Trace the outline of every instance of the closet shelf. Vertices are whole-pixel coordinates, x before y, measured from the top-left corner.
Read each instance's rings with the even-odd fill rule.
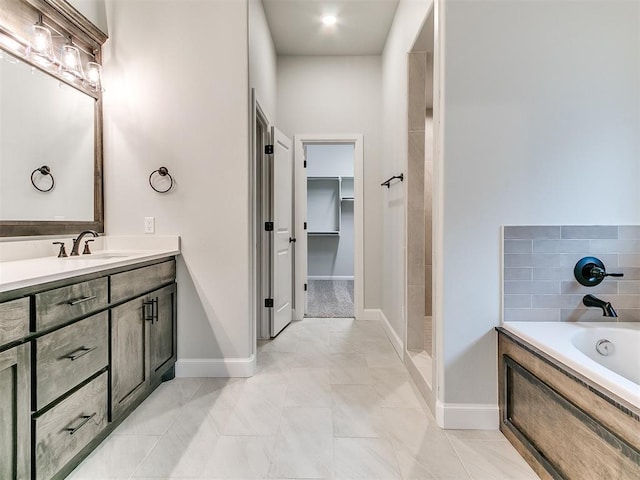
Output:
[[[311,236],[339,236],[341,232],[337,231],[308,231],[308,235]]]

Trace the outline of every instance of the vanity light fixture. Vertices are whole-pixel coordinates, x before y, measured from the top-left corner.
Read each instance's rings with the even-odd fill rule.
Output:
[[[39,15],[39,19],[37,23],[33,25],[30,40],[26,52],[26,56],[32,60],[45,66],[55,62],[56,61],[54,53],[51,32],[44,24],[42,15]]]
[[[86,68],[86,81],[87,85],[95,91],[102,91],[101,78],[101,65],[96,62],[88,62]]]
[[[84,75],[81,62],[79,49],[72,44],[72,41],[70,37],[69,43],[63,46],[61,50],[61,57],[59,70],[61,75],[73,79],[84,79]]]
[[[334,16],[330,15],[325,15],[327,16],[323,16],[322,21],[324,25],[331,26],[336,24],[337,20],[338,19]]]

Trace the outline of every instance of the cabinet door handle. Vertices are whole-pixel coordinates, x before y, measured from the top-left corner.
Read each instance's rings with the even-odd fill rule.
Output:
[[[91,352],[92,351],[97,349],[97,346],[91,347],[87,347],[83,346],[78,349],[63,357],[72,361],[73,361]]]
[[[73,435],[84,426],[92,419],[98,414],[95,411],[93,414],[89,415],[83,415],[79,417],[79,418],[83,420],[75,427],[69,427],[65,429],[69,434],[69,435]]]
[[[69,305],[74,306],[97,298],[97,295],[91,295],[93,296],[89,296],[83,297],[79,299],[73,300],[68,302]]]
[[[159,319],[158,316],[158,299],[156,296],[156,298],[152,300],[153,304],[152,309],[152,315],[156,323],[157,323]]]
[[[154,300],[148,300],[150,301],[145,301],[143,302],[144,310],[144,320],[149,321],[153,324],[154,322]]]

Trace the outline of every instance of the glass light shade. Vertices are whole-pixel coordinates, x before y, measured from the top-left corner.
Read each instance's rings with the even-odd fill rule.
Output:
[[[60,69],[60,73],[64,76],[77,79],[83,79],[83,71],[81,62],[79,49],[72,45],[64,45],[61,50]]]
[[[86,68],[86,81],[88,85],[92,88],[97,91],[101,90],[101,65],[95,62],[88,62]]]
[[[49,64],[54,62],[55,58],[50,30],[45,25],[34,25],[32,28],[32,32],[29,44],[26,53],[29,58],[41,64]]]

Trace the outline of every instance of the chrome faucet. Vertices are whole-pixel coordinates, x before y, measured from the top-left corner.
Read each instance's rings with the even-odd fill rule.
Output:
[[[92,237],[97,237],[100,235],[95,231],[91,230],[87,230],[80,233],[77,238],[73,240],[73,246],[71,251],[70,256],[78,256],[79,254],[79,250],[81,243],[82,240],[85,235],[90,234],[94,236]]]
[[[597,307],[602,309],[604,317],[610,317],[614,318],[618,316],[615,310],[609,301],[607,302],[596,297],[594,295],[588,294],[583,297],[583,304],[588,307]]]

